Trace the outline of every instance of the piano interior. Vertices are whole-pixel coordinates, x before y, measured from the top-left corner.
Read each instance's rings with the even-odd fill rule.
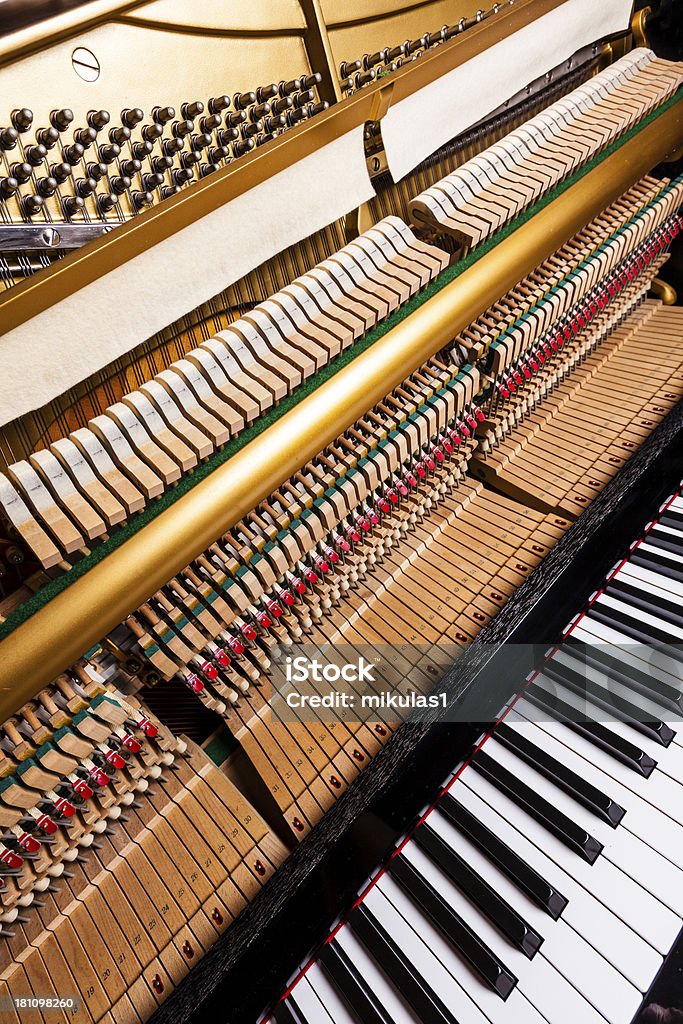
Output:
[[[674,1024],[683,1019],[683,306],[683,4],[678,0],[505,0],[480,8],[478,0],[251,0],[4,0],[0,17],[0,1006],[7,1023],[172,1024]]]

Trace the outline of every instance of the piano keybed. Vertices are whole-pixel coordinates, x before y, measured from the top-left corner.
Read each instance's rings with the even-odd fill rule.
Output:
[[[513,1021],[564,1022],[579,1020],[625,1024],[633,1020],[681,929],[681,737],[680,608],[683,549],[683,500],[678,490],[625,559],[615,567],[586,610],[570,623],[562,640],[464,764],[454,766],[452,777],[412,833],[398,841],[395,854],[374,876],[355,906],[272,1012],[277,1024],[433,1021],[464,1024]]]
[[[636,184],[261,501],[3,725],[0,734],[0,942],[6,946],[0,989],[13,994],[71,986],[88,1021],[144,1021],[164,1001],[300,840],[314,827],[399,726],[381,721],[275,722],[270,715],[272,661],[297,642],[309,644],[325,658],[342,643],[370,650],[393,646],[382,678],[398,691],[427,693],[681,396],[680,316],[647,295],[680,228],[681,181],[647,177]],[[652,829],[664,815],[628,776],[629,720],[597,764],[559,718],[560,739],[525,718],[523,702],[463,772],[462,792],[487,792],[500,855],[491,858],[491,836],[473,828],[454,787],[404,850],[275,1014],[277,1022],[453,1020],[559,1020],[629,1020],[678,929],[680,908],[664,900],[665,885],[680,884],[672,853],[654,851],[641,831],[592,820],[602,784],[617,793],[611,809],[647,811]],[[681,81],[679,67],[639,49],[416,199],[417,230],[395,215],[386,218],[217,330],[202,326],[202,342],[94,413],[88,423],[13,462],[0,478],[0,507],[12,537],[37,568],[36,588],[92,564],[116,545],[119,532],[172,502],[259,432],[463,269],[439,243],[445,231],[467,248],[489,239],[669,100]],[[157,687],[193,695],[234,753],[223,771],[199,748],[164,725],[144,705]],[[598,615],[638,631],[623,603],[643,599],[633,573],[598,605]],[[585,888],[591,868],[635,908],[627,921],[604,905],[607,897]],[[663,882],[654,894],[634,871],[634,843]],[[539,772],[563,793],[552,806],[540,796]],[[552,893],[538,903],[547,864],[557,853]],[[604,930],[593,945],[581,935],[590,914]],[[510,948],[488,924],[477,938],[479,900]],[[607,939],[625,943],[624,961],[610,959]],[[82,972],[86,933],[95,953]],[[580,789],[581,816],[570,815]]]

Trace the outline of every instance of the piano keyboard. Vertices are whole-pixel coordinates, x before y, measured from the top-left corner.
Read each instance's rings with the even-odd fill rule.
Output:
[[[276,1024],[433,1024],[503,1024],[507,1022],[626,1024],[633,1020],[680,931],[683,917],[683,802],[683,683],[679,642],[683,637],[683,497],[680,491],[671,497],[626,559],[614,569],[585,612],[571,622],[560,644],[463,766],[459,766],[439,798],[373,881],[344,922],[338,927],[271,1014]]]
[[[411,217],[437,232],[450,234],[467,249],[477,245],[534,202],[545,192],[581,166],[667,99],[683,81],[681,65],[658,60],[652,51],[640,48],[626,55],[567,96],[561,99],[417,196],[410,204]]]

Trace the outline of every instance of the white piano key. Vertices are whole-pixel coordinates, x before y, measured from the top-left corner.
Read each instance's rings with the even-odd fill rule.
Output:
[[[540,950],[572,981],[573,965],[556,958],[553,937],[560,921],[583,937],[626,978],[642,992],[646,991],[661,965],[662,957],[653,947],[601,903],[593,893],[585,889],[560,867],[525,840],[522,850],[515,850],[569,901],[557,922],[532,900],[499,868],[438,810],[429,814],[426,820],[450,848],[454,850],[494,888],[497,893],[545,938]],[[415,844],[407,844],[406,852]],[[498,828],[495,834],[503,838]],[[459,787],[453,795],[459,795]]]
[[[307,969],[302,981],[306,981],[318,998],[335,1024],[358,1024],[357,1016],[353,1015],[333,984],[326,975],[323,969],[318,963],[314,963]],[[295,998],[301,981],[294,987],[293,994]]]
[[[572,804],[575,808],[573,818],[604,844],[603,854],[627,872],[632,878],[679,914],[683,915],[683,871],[679,868],[682,830],[679,824],[641,797],[635,789],[630,790],[619,782],[598,755],[598,748],[565,726],[538,718],[538,710],[522,701],[515,706],[519,713],[526,717],[531,729],[537,728],[558,741],[558,745],[543,741],[543,737],[534,735],[534,741],[546,747],[575,771],[615,799],[627,812],[619,826],[614,830],[553,786],[551,797],[544,787],[552,784],[543,782],[545,796],[572,817]],[[520,777],[533,785],[533,770],[524,765],[515,764],[513,770],[519,769]],[[501,757],[509,768],[511,755],[507,751]],[[628,772],[635,778],[642,778],[634,772]],[[655,773],[643,782],[649,784]]]
[[[610,646],[615,648],[615,656],[643,670],[652,671],[660,678],[664,679],[683,691],[683,664],[663,653],[636,641],[614,628],[584,615],[579,622],[572,630],[572,635],[585,642],[605,648]]]
[[[614,579],[622,579],[646,593],[653,592],[670,600],[674,598],[683,599],[683,583],[669,578],[663,573],[657,573],[653,570],[627,561],[615,575]]]
[[[324,1004],[319,998],[312,986],[308,984],[304,975],[296,985],[293,990],[290,997],[302,1013],[307,1024],[338,1024],[334,1017],[328,1012]]]
[[[588,941],[588,937],[572,929],[563,918],[554,921],[538,910],[537,927],[544,940],[536,957],[529,959],[498,933],[489,921],[430,860],[428,856],[413,843],[408,843],[404,852],[419,872],[427,879],[485,943],[517,977],[519,988],[544,1016],[552,1017],[557,999],[564,996],[565,986],[558,982],[550,992],[542,985],[536,983],[536,978],[546,974],[542,960],[547,961],[561,975],[568,985],[579,992],[610,1021],[617,1024],[630,1019],[640,1002],[641,991],[613,967]],[[499,878],[490,879],[500,895],[511,896],[510,904],[515,905],[515,887],[508,883],[509,889],[497,890]]]
[[[335,939],[367,983],[382,1005],[397,1024],[422,1024],[402,997],[390,983],[389,980],[347,924],[337,932]],[[473,1024],[479,1024],[475,1017]]]
[[[444,897],[475,932],[493,949],[520,980],[505,1002],[494,992],[484,1004],[478,991],[474,998],[494,1024],[545,1019],[552,1024],[569,1024],[578,1020],[599,1024],[603,1018],[574,987],[567,982],[544,957],[538,955],[531,961],[502,942],[488,923],[445,877]],[[392,879],[385,874],[370,895],[373,899],[373,909],[383,921],[400,931],[401,943],[410,941],[414,962],[435,990],[448,1005],[447,989],[439,987],[442,983],[435,961],[464,984],[468,984],[467,992],[475,994],[463,968],[466,963],[451,947],[438,931]],[[383,906],[376,893],[379,889],[385,901]],[[394,910],[387,911],[386,902]]]
[[[668,634],[671,643],[683,641],[683,629],[664,620],[652,613],[639,608],[638,609],[617,598],[607,594],[602,594],[597,598],[595,605],[606,609],[609,615],[609,609],[615,609],[629,616],[633,619],[636,626],[640,623],[651,626]]]
[[[573,853],[557,838],[539,825],[484,778],[468,769],[461,778],[455,793],[457,798],[493,830],[499,829],[498,834],[532,864],[536,859],[532,852],[520,853],[520,849],[528,849],[526,843],[530,844],[559,866],[663,954],[668,952],[680,929],[681,921],[677,915],[612,862],[603,854],[591,865]],[[518,833],[517,837],[501,824],[502,818]],[[472,799],[475,795],[480,799],[476,803]]]
[[[464,959],[460,958],[441,934],[419,911],[395,884],[389,886],[392,900],[376,887],[366,897],[364,902],[406,954],[425,980],[452,1011],[456,1018],[470,1024],[503,1024],[508,1020],[522,1020],[541,1024],[541,1019],[515,987],[505,1002],[484,983]],[[418,932],[410,923],[418,921]],[[392,902],[395,897],[398,907]]]

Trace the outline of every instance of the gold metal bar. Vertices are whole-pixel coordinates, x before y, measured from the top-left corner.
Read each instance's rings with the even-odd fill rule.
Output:
[[[683,141],[683,102],[678,102],[659,117],[444,288],[195,487],[21,625],[0,644],[0,722],[6,719],[150,596],[399,383],[666,156],[669,151]]]
[[[376,117],[385,107],[385,93],[389,94],[394,103],[408,96],[561,4],[564,0],[521,0],[490,18],[385,78],[365,88],[236,162],[223,168],[95,241],[71,253],[34,276],[0,293],[0,335],[28,321],[57,302],[124,264],[175,233],[353,129]],[[117,10],[129,5],[113,0],[100,0],[104,4]]]

